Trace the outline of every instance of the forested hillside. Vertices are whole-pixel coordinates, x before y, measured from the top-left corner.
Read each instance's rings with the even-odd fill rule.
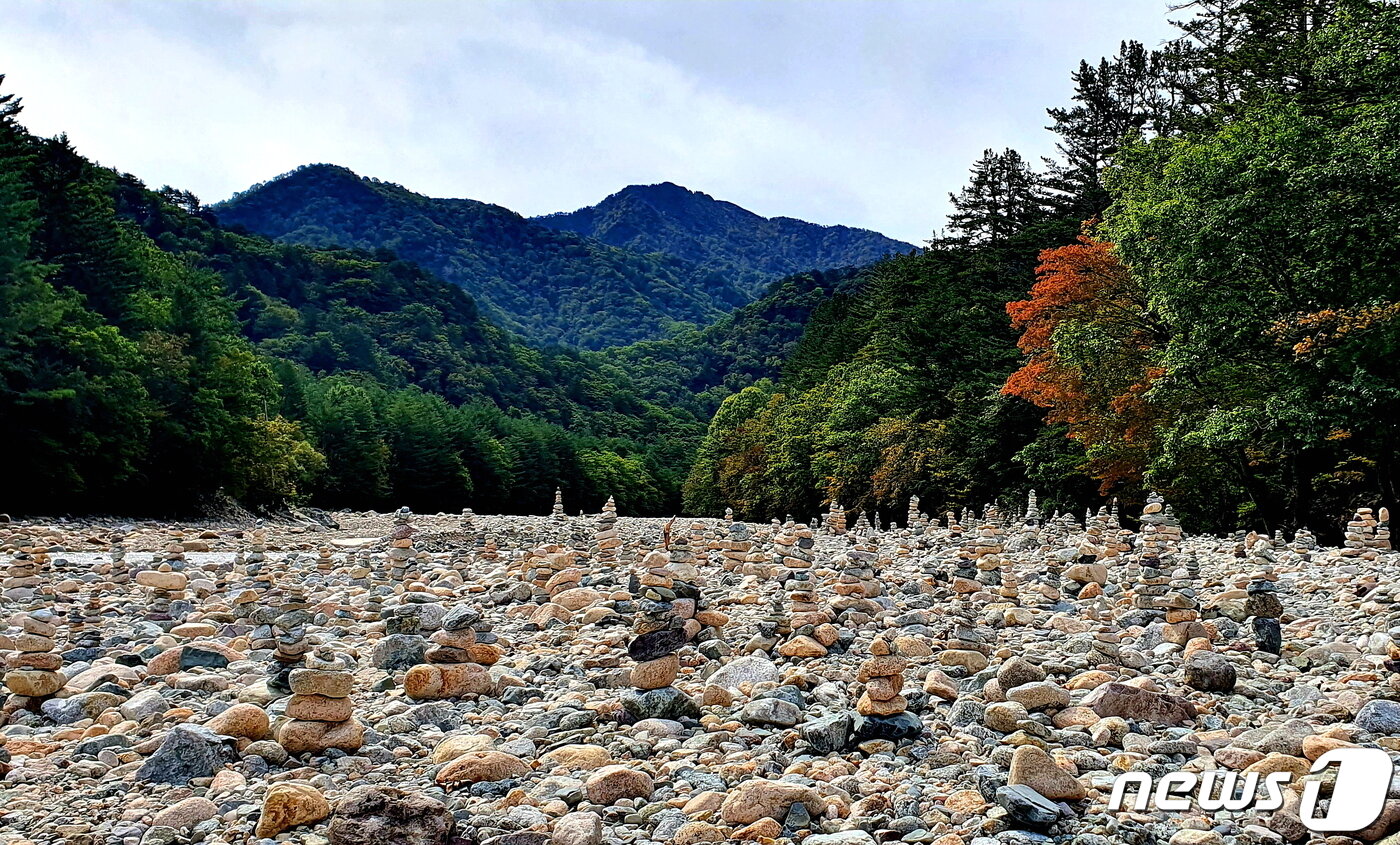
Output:
[[[893,254],[915,251],[915,247],[871,231],[843,226],[824,226],[785,217],[766,218],[728,202],[668,182],[654,185],[632,185],[592,206],[533,219],[554,229],[573,232],[637,252],[666,254],[728,274],[741,287],[757,294],[773,279],[801,271],[867,265]]]
[[[295,499],[336,506],[478,507],[525,512],[547,509],[556,485],[594,506],[613,492],[634,511],[671,508],[702,423],[691,405],[664,406],[644,400],[624,373],[565,351],[542,351],[525,346],[478,313],[470,295],[391,255],[281,244],[224,229],[188,193],[146,190],[137,180],[86,162],[64,139],[38,139],[18,125],[19,101],[7,94],[0,119],[0,295],[0,435],[13,450],[11,468],[27,481],[4,492],[0,508],[23,512],[59,510],[177,511],[216,504],[228,497],[256,507]]]
[[[495,322],[536,344],[558,343],[594,349],[665,336],[674,323],[708,324],[753,297],[737,288],[725,274],[664,255],[644,255],[543,226],[502,207],[465,199],[436,199],[411,192],[401,186],[361,177],[337,165],[310,165],[250,189],[212,208],[220,220],[281,241],[320,247],[339,246],[389,250],[471,293]]]
[[[793,228],[672,185],[627,189],[596,207],[538,222],[470,200],[435,200],[329,166],[310,166],[209,211],[186,192],[148,188],[21,127],[17,99],[0,99],[0,427],[12,471],[0,507],[18,511],[185,511],[232,499],[260,508],[284,503],[545,512],[558,485],[572,506],[594,508],[612,494],[625,512],[811,517],[829,502],[900,518],[911,494],[931,513],[1039,492],[1046,510],[1097,508],[1111,495],[1131,505],[1160,489],[1191,531],[1308,527],[1332,540],[1356,506],[1394,505],[1400,405],[1400,281],[1400,6],[1388,0],[1208,0],[1178,9],[1181,37],[1154,51],[1134,42],[1073,72],[1073,100],[1048,112],[1059,154],[1036,164],[1010,149],[985,151],[929,247],[860,266],[886,245],[870,233]]]
[[[1081,510],[1104,493],[1138,500],[1149,487],[1165,491],[1189,526],[1200,531],[1308,526],[1334,537],[1354,507],[1378,501],[1394,505],[1400,287],[1392,270],[1400,236],[1400,8],[1374,0],[1215,0],[1183,7],[1180,39],[1155,52],[1128,41],[1116,56],[1077,69],[1073,104],[1049,110],[1062,154],[1037,171],[1013,151],[987,152],[954,202],[948,230],[925,255],[893,259],[875,268],[863,295],[819,309],[778,384],[751,386],[728,399],[713,420],[688,483],[687,504],[708,513],[730,503],[749,516],[810,512],[832,498],[850,507],[899,509],[915,493],[932,512],[1036,487],[1055,506]]]

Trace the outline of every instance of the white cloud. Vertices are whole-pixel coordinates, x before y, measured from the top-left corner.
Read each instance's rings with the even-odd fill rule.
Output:
[[[929,235],[980,149],[1012,145],[1031,156],[1050,152],[1043,108],[1065,101],[1076,61],[1114,51],[1123,37],[1155,43],[1168,34],[1158,0],[1104,0],[883,3],[841,2],[519,2],[69,3],[11,0],[0,36],[0,72],[8,74],[5,89],[25,97],[24,121],[37,133],[66,132],[84,153],[157,184],[173,184],[213,200],[306,162],[330,161],[437,196],[470,196],[534,214],[588,205],[627,184],[672,180],[767,214],[865,226],[916,242]]]

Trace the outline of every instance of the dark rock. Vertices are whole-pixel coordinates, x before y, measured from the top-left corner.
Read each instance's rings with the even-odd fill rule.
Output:
[[[1184,665],[1185,681],[1191,687],[1200,691],[1226,693],[1233,692],[1237,679],[1237,671],[1234,665],[1224,656],[1216,652],[1200,651],[1187,658]]]
[[[1276,655],[1281,654],[1282,646],[1282,637],[1279,619],[1259,616],[1254,616],[1251,621],[1255,637],[1257,650]]]
[[[916,738],[922,734],[924,729],[922,721],[914,714],[907,711],[887,716],[856,716],[854,727],[853,744],[875,739],[882,739],[896,741],[902,741]]]
[[[628,646],[629,657],[640,663],[658,659],[674,653],[688,642],[684,631],[677,629],[664,629],[643,634],[633,639]]]
[[[202,648],[196,645],[186,645],[181,650],[179,664],[180,670],[185,670],[202,667],[211,668],[226,668],[230,662],[227,656],[211,649]]]
[[[854,714],[847,712],[841,712],[804,723],[799,729],[799,735],[810,745],[812,753],[822,755],[842,750],[847,746],[854,724]]]
[[[700,707],[693,698],[674,687],[665,687],[660,689],[644,690],[629,689],[621,691],[620,698],[624,710],[635,720],[652,718],[676,720],[688,717],[694,719],[700,716]]]
[[[371,657],[372,664],[377,668],[389,671],[405,670],[423,662],[426,651],[426,641],[420,636],[409,634],[390,634],[378,641],[374,646]]]
[[[1060,815],[1059,806],[1026,785],[1013,785],[998,788],[996,792],[996,803],[1007,811],[1010,817],[1020,823],[1032,827],[1047,828],[1055,823]]]
[[[238,760],[235,738],[218,735],[204,726],[180,725],[169,730],[160,746],[137,771],[135,777],[137,781],[164,783],[175,785],[187,785],[195,778],[212,777],[224,764]]]
[[[422,794],[411,793],[390,787],[376,785],[355,787],[335,804],[326,836],[333,845],[446,845],[455,826],[455,819],[442,803]]]

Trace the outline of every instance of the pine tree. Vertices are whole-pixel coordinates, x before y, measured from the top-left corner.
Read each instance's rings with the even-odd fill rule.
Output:
[[[948,228],[956,233],[955,239],[974,244],[996,244],[1004,241],[1016,232],[1046,216],[1047,204],[1042,180],[1015,150],[1008,148],[1000,153],[987,149],[973,167],[968,185],[957,194],[949,194],[954,210],[948,217]]]

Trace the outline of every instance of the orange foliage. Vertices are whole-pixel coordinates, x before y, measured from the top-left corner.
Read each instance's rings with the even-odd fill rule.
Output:
[[[1164,371],[1149,364],[1154,335],[1140,290],[1129,269],[1118,260],[1113,244],[1083,233],[1075,244],[1043,251],[1029,299],[1006,305],[1014,326],[1021,330],[1018,347],[1029,356],[1026,364],[1010,376],[1001,391],[1047,409],[1047,423],[1068,425],[1070,437],[1082,443],[1090,455],[1087,471],[1100,480],[1105,491],[1121,481],[1139,478],[1145,467],[1148,443],[1155,427],[1156,412],[1145,394]],[[1110,351],[1088,362],[1065,361],[1056,350],[1056,330],[1069,325],[1092,328]]]

